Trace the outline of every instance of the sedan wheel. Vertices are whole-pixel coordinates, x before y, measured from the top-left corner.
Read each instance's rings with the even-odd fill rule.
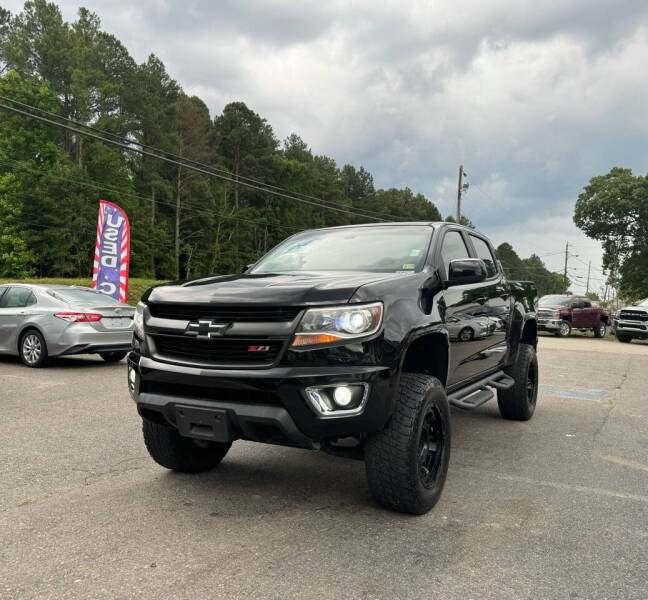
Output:
[[[35,331],[30,331],[22,338],[20,348],[20,355],[23,362],[27,366],[36,368],[42,366],[45,362],[47,358],[47,350],[45,342],[41,334]]]
[[[459,338],[462,341],[469,341],[473,338],[474,334],[471,328],[466,327],[460,331]]]

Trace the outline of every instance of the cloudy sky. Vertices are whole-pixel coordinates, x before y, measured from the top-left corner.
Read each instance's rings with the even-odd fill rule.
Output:
[[[99,14],[105,30],[115,34],[139,62],[152,52],[162,58],[170,74],[190,93],[199,95],[216,115],[228,101],[241,100],[270,121],[280,139],[295,131],[317,152],[370,170],[378,187],[409,187],[433,200],[445,215],[455,211],[458,164],[464,163],[470,187],[464,202],[465,214],[497,243],[508,240],[523,257],[536,251],[551,268],[562,269],[565,242],[570,241],[579,257],[570,259],[573,276],[583,279],[573,290],[583,291],[588,259],[592,261],[593,288],[600,288],[600,245],[584,237],[572,224],[573,204],[580,190],[592,176],[605,173],[613,166],[628,166],[638,173],[648,172],[648,4],[643,0],[548,0],[398,1],[192,0],[89,0],[82,4]],[[73,21],[80,0],[59,0],[65,18]],[[2,2],[15,13],[23,2]]]

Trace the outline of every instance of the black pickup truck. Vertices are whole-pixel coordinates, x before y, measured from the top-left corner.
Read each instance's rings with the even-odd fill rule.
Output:
[[[471,229],[449,223],[416,223],[347,226],[307,231],[288,238],[241,274],[162,285],[148,290],[137,308],[133,348],[128,359],[128,386],[142,420],[145,445],[155,461],[167,468],[184,472],[201,472],[217,466],[237,439],[319,450],[365,460],[369,489],[379,503],[394,510],[422,515],[440,499],[450,457],[450,405],[472,410],[497,395],[500,413],[507,419],[528,420],[534,413],[538,391],[537,330],[533,301],[536,291],[532,283],[507,281],[488,239]],[[481,323],[470,335],[450,335],[449,329],[461,331],[461,321]]]

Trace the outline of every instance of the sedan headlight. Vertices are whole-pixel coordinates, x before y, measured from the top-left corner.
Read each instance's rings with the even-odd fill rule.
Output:
[[[134,325],[134,331],[137,336],[142,340],[144,339],[144,323],[143,312],[146,305],[140,301],[136,307],[133,319]]]
[[[382,302],[362,305],[347,305],[335,307],[308,309],[303,316],[291,347],[313,346],[332,343],[366,337],[378,331],[382,322],[383,308]]]

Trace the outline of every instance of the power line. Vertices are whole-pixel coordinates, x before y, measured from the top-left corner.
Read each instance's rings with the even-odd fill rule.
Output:
[[[248,177],[234,174],[230,171],[187,158],[162,149],[103,130],[57,114],[19,101],[6,96],[0,95],[0,99],[11,102],[18,105],[53,117],[57,119],[71,123],[88,130],[88,132],[80,131],[61,123],[54,122],[48,119],[6,105],[0,104],[0,108],[13,111],[74,132],[83,135],[88,135],[104,142],[124,147],[124,139],[128,145],[126,149],[138,152],[145,155],[152,156],[152,154],[131,147],[135,145],[143,149],[148,149],[158,153],[155,158],[178,164],[177,161],[170,160],[169,157],[183,161],[183,166],[188,167],[195,166],[196,170],[209,169],[211,175],[231,182],[288,198],[313,204],[303,198],[315,201],[319,207],[325,202],[325,207],[365,218],[373,218],[377,220],[385,220],[370,216],[375,215],[385,216],[392,220],[396,217],[407,220],[409,218],[356,207],[354,212],[335,207],[345,207],[345,205],[306,194],[289,190]],[[109,140],[97,134],[111,136],[115,140]],[[262,186],[267,189],[262,190],[257,186]],[[225,173],[224,177],[218,173]],[[282,192],[289,192],[288,195]]]
[[[276,191],[269,190],[263,187],[246,182],[236,180],[226,176],[215,173],[199,167],[172,159],[142,149],[132,148],[133,144],[129,141],[128,143],[114,140],[110,140],[92,132],[80,130],[62,123],[58,123],[49,119],[0,103],[0,108],[11,111],[72,132],[90,137],[106,143],[161,160],[213,177],[263,192],[326,209],[359,217],[366,218],[370,218],[377,221],[386,221],[377,217],[372,217],[351,211],[295,197],[291,195]]]

